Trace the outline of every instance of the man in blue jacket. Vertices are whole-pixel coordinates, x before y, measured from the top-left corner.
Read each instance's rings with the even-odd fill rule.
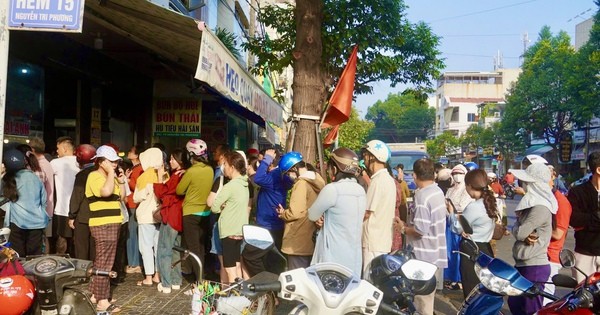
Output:
[[[281,249],[284,227],[284,222],[279,218],[276,209],[280,205],[286,209],[286,203],[287,191],[293,186],[293,181],[287,176],[283,176],[277,166],[274,162],[278,155],[274,149],[267,149],[265,153],[264,157],[260,163],[254,177],[254,183],[261,186],[257,196],[257,203],[256,220],[258,225],[268,229],[271,233],[278,249]]]

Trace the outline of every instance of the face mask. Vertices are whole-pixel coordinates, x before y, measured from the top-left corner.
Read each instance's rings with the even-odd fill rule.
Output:
[[[296,180],[297,178],[297,174],[294,172],[290,172],[286,175],[292,180]]]
[[[456,183],[462,183],[464,180],[465,175],[463,174],[454,174],[456,175],[452,175],[453,179]]]
[[[225,167],[224,163],[223,162],[222,164],[219,165],[219,167],[223,172]]]

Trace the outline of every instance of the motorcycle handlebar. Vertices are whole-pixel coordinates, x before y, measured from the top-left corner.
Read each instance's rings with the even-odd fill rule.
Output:
[[[187,249],[184,248],[180,246],[173,246],[173,248],[172,249],[181,253],[184,253]]]
[[[277,282],[266,283],[258,284],[250,284],[248,285],[248,289],[255,292],[269,292],[267,291],[279,292],[281,289],[281,284],[278,280]]]
[[[385,313],[390,314],[402,315],[406,315],[408,314],[396,308],[391,305],[384,303],[386,302],[381,302],[379,308],[381,310]]]
[[[105,271],[96,269],[92,269],[90,272],[90,276],[105,276],[111,278],[116,278],[118,274],[114,271]]]
[[[583,307],[587,308],[593,299],[592,295],[588,290],[584,289],[582,290],[581,290],[579,294],[576,294],[573,298],[569,299],[568,303],[566,305],[567,311],[572,312],[581,307]]]

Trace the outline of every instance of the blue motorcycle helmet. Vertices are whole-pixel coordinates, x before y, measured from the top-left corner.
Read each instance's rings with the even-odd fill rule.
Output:
[[[293,167],[298,163],[302,161],[303,157],[300,153],[295,151],[291,151],[282,156],[278,164],[278,166],[281,172],[281,174],[285,174],[286,173]]]
[[[479,167],[477,163],[473,162],[468,162],[464,163],[465,168],[469,171],[475,170],[480,168]]]

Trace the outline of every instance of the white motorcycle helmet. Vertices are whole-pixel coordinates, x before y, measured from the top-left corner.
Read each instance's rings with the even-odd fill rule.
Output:
[[[389,160],[391,156],[391,152],[388,146],[383,142],[379,140],[370,140],[363,148],[363,150],[365,150],[372,154],[377,160],[383,163],[385,163]]]
[[[8,242],[11,230],[9,228],[5,227],[4,228],[0,228],[0,245],[4,245]]]

